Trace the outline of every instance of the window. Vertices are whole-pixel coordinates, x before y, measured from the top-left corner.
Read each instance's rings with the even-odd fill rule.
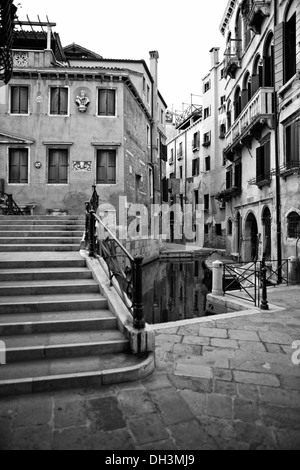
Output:
[[[196,210],[196,208],[199,203],[199,190],[195,190],[194,193],[194,210]]]
[[[177,156],[179,160],[182,159],[183,153],[183,144],[181,143],[179,143],[179,147],[178,151]]]
[[[153,188],[154,190],[153,175],[153,168],[151,167],[149,167],[149,171],[148,175],[149,179],[149,194],[150,198],[153,198],[154,193]]]
[[[68,149],[49,149],[48,160],[48,184],[67,184],[68,182],[69,153]]]
[[[150,128],[148,124],[146,129],[147,135],[147,145],[150,146]]]
[[[219,134],[220,139],[224,139],[226,134],[226,126],[225,124],[221,124],[220,127],[220,136]]]
[[[210,225],[206,224],[204,226],[204,231],[205,235],[208,235],[209,233],[209,226]]]
[[[204,85],[204,93],[205,93],[210,90],[211,86],[211,85],[210,81],[207,81]]]
[[[98,115],[101,116],[115,116],[116,112],[116,90],[106,89],[99,89],[98,92]]]
[[[11,114],[28,114],[28,99],[29,91],[28,87],[20,86],[12,86],[11,89]]]
[[[147,101],[149,104],[150,96],[150,88],[148,84],[147,86]]]
[[[216,224],[215,227],[216,235],[218,236],[222,236],[222,225],[220,224]]]
[[[211,143],[211,133],[210,131],[204,134],[203,146],[208,147]]]
[[[269,180],[270,178],[270,140],[267,140],[261,147],[257,148],[256,153],[256,176],[257,182],[262,181]]]
[[[222,80],[224,77],[224,69],[225,68],[221,69],[220,74],[220,79]]]
[[[28,184],[28,149],[9,149],[9,184]]]
[[[143,78],[143,90],[144,94],[146,90],[146,81],[144,76]]]
[[[207,172],[211,170],[211,157],[209,156],[208,155],[205,159],[205,171],[207,171]]]
[[[205,194],[207,195],[204,195],[204,209],[205,211],[209,211],[209,194]]]
[[[292,168],[295,166],[299,166],[300,160],[300,118],[299,118],[287,126],[285,130],[286,140],[286,165],[288,169]]]
[[[161,110],[161,124],[164,124],[164,112],[165,111]]]
[[[194,132],[192,147],[193,145],[193,150],[198,150],[200,147],[200,131],[199,131],[195,133]]]
[[[220,102],[221,106],[223,106],[226,100],[226,96],[224,94],[222,97],[221,95]]]
[[[192,160],[192,176],[199,176],[199,162],[200,164],[199,158]]]
[[[233,170],[232,166],[228,168],[226,172],[226,189],[230,189],[232,188],[233,174]]]
[[[296,212],[292,212],[288,215],[287,220],[287,226],[288,238],[298,239],[300,236],[300,215]]]
[[[211,114],[211,108],[210,106],[204,109],[204,119],[207,119]]]
[[[50,114],[53,115],[67,115],[68,113],[68,88],[64,87],[56,87],[50,89]]]
[[[179,173],[180,179],[183,179],[183,168],[181,165],[179,168]]]
[[[239,162],[235,163],[234,168],[234,186],[239,189],[243,188],[242,187],[242,164],[240,160]]]
[[[96,178],[97,184],[116,184],[116,150],[97,150],[97,161]]]

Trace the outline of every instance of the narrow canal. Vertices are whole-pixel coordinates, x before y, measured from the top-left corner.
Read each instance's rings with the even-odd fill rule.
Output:
[[[147,324],[156,324],[165,323],[187,319],[191,319],[206,316],[205,307],[207,290],[203,283],[203,279],[205,274],[202,264],[205,258],[200,257],[194,260],[184,261],[178,260],[167,261],[159,260],[143,267],[143,282],[144,290],[143,295],[145,316]]]

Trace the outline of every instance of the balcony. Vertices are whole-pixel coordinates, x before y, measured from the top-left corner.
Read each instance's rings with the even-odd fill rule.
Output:
[[[256,34],[261,34],[261,27],[262,23],[266,17],[270,16],[270,8],[271,0],[266,0],[260,1],[252,0],[250,8],[248,15],[248,24],[250,29]]]
[[[233,79],[235,78],[236,72],[238,68],[241,68],[241,50],[242,40],[240,39],[231,39],[228,45],[224,54],[224,72],[225,78],[228,76]]]
[[[226,135],[226,147],[224,151],[225,156],[230,160],[236,148],[244,146],[251,148],[251,142],[253,138],[260,139],[261,137],[261,131],[263,127],[267,125],[271,130],[273,127],[273,94],[274,90],[273,87],[265,87],[259,89],[242,111],[229,130]]]

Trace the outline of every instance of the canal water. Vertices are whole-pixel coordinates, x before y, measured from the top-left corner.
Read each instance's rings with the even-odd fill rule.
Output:
[[[202,317],[206,316],[205,308],[207,289],[203,283],[205,271],[202,265],[205,258],[201,257],[187,261],[176,260],[168,261],[158,260],[143,267],[143,294],[145,318],[148,324],[157,324]]]

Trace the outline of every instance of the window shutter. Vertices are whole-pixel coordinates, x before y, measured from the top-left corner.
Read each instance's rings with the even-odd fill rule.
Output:
[[[253,75],[252,78],[251,82],[252,90],[252,96],[256,93],[259,88],[260,85],[259,80],[259,75]]]
[[[100,184],[105,184],[106,182],[106,156],[103,151],[98,151],[97,158],[97,183]]]
[[[19,90],[20,96],[20,108],[19,110],[20,114],[28,114],[28,88],[26,87],[20,87],[20,92]]]
[[[115,116],[115,90],[107,90],[107,114],[111,116]]]
[[[58,183],[61,184],[66,184],[68,181],[68,151],[66,150],[63,150],[59,151],[59,158],[58,177]]]
[[[53,184],[57,183],[58,179],[58,155],[56,151],[54,150],[50,150],[49,153],[48,175],[48,182],[49,184]]]
[[[241,185],[242,179],[241,181],[242,173],[241,175],[242,167],[241,162],[238,162],[235,166],[235,180],[234,184],[237,188],[241,189],[242,183]]]
[[[115,184],[116,182],[116,155],[115,151],[109,151],[107,154],[107,183],[111,184]]]
[[[248,91],[249,90],[246,89],[242,90],[241,103],[242,110],[243,109],[246,107],[246,106],[248,102]]]
[[[264,151],[264,147],[258,147],[256,151],[256,176],[257,180],[259,180],[263,179],[263,167]]]
[[[59,88],[51,88],[50,95],[50,114],[59,114]]]
[[[264,178],[269,178],[270,176],[271,165],[270,162],[270,141],[267,141],[264,146]]]
[[[11,113],[14,114],[19,114],[19,97],[20,91],[19,87],[12,87],[11,90]]]
[[[275,88],[277,92],[283,85],[284,81],[284,23],[282,22],[275,27],[275,48],[274,52],[275,62]]]
[[[19,152],[20,151],[11,149],[10,151],[9,158],[9,183],[19,183]]]
[[[295,148],[294,161],[299,164],[300,160],[300,119],[299,119],[295,121]]]
[[[285,65],[284,69],[285,73],[284,81],[285,83],[290,79],[291,79],[296,72],[296,31],[296,13],[295,13],[285,25],[285,50],[284,59]]]
[[[25,149],[19,151],[19,156],[20,180],[19,182],[23,184],[29,183],[28,182],[28,151]]]
[[[59,91],[60,98],[59,109],[59,114],[63,115],[67,115],[68,113],[68,89],[66,88],[60,88]]]

